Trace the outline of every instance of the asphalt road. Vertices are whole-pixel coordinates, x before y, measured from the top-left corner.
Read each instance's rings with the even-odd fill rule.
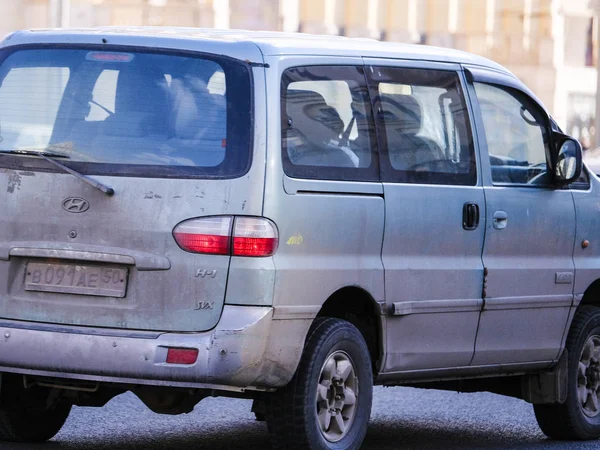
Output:
[[[373,413],[364,449],[424,450],[481,449],[505,449],[600,450],[600,442],[570,443],[550,441],[538,430],[531,406],[522,401],[489,394],[462,394],[401,388],[379,388],[375,389]],[[103,408],[75,408],[62,430],[50,443],[37,445],[0,444],[0,450],[29,450],[33,449],[56,450],[70,449],[137,450],[183,450],[187,449],[236,450],[268,449],[269,442],[265,424],[255,421],[250,409],[251,401],[220,398],[204,399],[190,415],[167,416],[151,413],[133,394],[125,394],[114,399]]]

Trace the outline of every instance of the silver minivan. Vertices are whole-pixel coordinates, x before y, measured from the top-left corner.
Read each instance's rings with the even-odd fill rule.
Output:
[[[499,393],[532,402],[541,429],[552,438],[581,440],[600,438],[600,180],[582,166],[580,145],[562,132],[537,99],[511,72],[486,59],[449,49],[293,34],[159,28],[104,28],[87,30],[22,31],[5,38],[0,51],[0,440],[30,442],[51,439],[65,422],[72,406],[101,406],[116,395],[131,390],[155,413],[185,414],[206,396],[225,395],[252,399],[257,418],[267,420],[274,449],[358,449],[366,435],[374,384]]]

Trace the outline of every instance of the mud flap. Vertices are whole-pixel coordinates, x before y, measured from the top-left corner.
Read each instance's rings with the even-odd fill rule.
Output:
[[[563,403],[567,400],[568,377],[568,351],[565,349],[557,365],[548,371],[524,376],[522,380],[522,398],[526,401],[533,404],[550,404]]]

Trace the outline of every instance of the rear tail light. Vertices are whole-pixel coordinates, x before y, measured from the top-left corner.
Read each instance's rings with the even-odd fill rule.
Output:
[[[233,238],[233,256],[243,256],[260,257],[273,255],[277,249],[278,241],[278,235],[277,230],[273,222],[263,218],[247,217],[237,217],[235,220]]]
[[[220,216],[188,220],[177,225],[173,231],[175,239],[181,248],[189,252],[222,255],[229,255],[230,251],[231,231],[233,218],[229,216]]]
[[[215,216],[188,220],[177,225],[173,231],[174,238],[180,247],[184,250],[195,253],[255,257],[264,257],[273,255],[277,249],[278,243],[278,233],[275,224],[267,218],[249,217]]]

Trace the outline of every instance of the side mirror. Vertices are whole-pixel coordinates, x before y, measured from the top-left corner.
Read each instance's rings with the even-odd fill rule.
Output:
[[[578,179],[582,169],[582,148],[578,141],[568,136],[561,133],[554,133],[554,140],[556,151],[555,167],[554,172],[555,180],[561,184],[568,184]]]

